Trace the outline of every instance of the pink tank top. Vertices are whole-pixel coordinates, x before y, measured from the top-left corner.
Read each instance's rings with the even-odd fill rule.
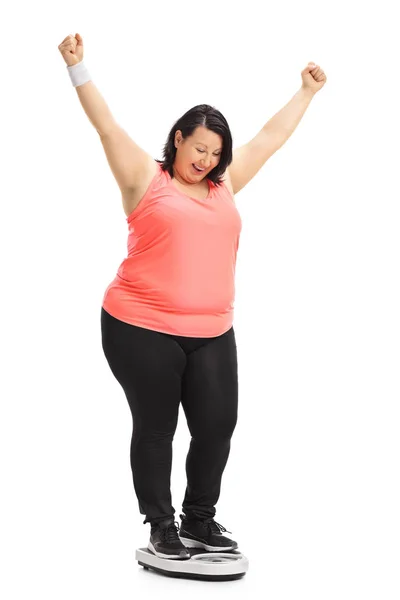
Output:
[[[208,179],[209,193],[205,200],[198,200],[177,190],[168,172],[163,170],[157,162],[157,171],[140,203],[126,219],[128,226],[127,256],[119,266],[116,276],[106,289],[102,306],[110,314],[120,320],[133,325],[169,334],[191,337],[212,337],[224,334],[232,325],[234,308],[236,259],[242,223],[231,193],[224,182],[218,187]]]

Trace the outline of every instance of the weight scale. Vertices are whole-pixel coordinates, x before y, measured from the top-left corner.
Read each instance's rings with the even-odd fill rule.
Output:
[[[171,577],[213,581],[227,581],[239,579],[247,572],[249,563],[248,559],[238,550],[223,552],[215,551],[205,551],[201,548],[186,548],[190,554],[190,558],[184,559],[169,559],[161,558],[155,555],[147,548],[140,548],[136,550],[135,558],[138,562],[145,570],[152,569],[157,572]]]

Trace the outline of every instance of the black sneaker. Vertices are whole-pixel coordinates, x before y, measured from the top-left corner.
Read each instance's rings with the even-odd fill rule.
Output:
[[[179,526],[173,517],[151,525],[151,533],[149,542],[147,548],[155,555],[161,558],[172,559],[187,559],[191,558],[190,552],[186,548],[181,541],[178,534]]]
[[[180,538],[187,548],[200,548],[212,552],[216,551],[223,552],[234,550],[238,548],[237,542],[221,534],[224,532],[231,533],[213,519],[209,518],[205,519],[188,518],[185,514],[180,515],[182,521],[180,529]]]

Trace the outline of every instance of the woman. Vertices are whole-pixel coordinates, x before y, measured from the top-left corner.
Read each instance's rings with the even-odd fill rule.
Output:
[[[120,188],[129,231],[127,257],[122,262],[114,279],[106,289],[101,310],[102,346],[111,370],[125,392],[133,418],[133,428],[130,455],[134,486],[140,512],[152,526],[148,549],[161,558],[191,558],[186,547],[196,547],[211,551],[227,551],[237,548],[238,543],[221,534],[227,530],[214,521],[215,507],[219,497],[222,476],[230,451],[230,441],[237,422],[238,398],[237,354],[233,325],[234,275],[242,222],[234,202],[234,194],[244,187],[267,160],[291,135],[315,93],[324,85],[326,78],[322,70],[311,62],[302,72],[303,86],[291,101],[265,125],[255,138],[232,154],[232,138],[227,121],[218,110],[208,105],[194,106],[173,125],[164,148],[163,161],[155,160],[136,144],[115,122],[105,102],[94,85],[84,64],[82,36],[67,36],[59,46],[73,84],[87,116],[99,134],[111,169]],[[192,438],[186,462],[187,484],[180,527],[174,519],[175,510],[171,503],[170,482],[173,440],[181,401]]]

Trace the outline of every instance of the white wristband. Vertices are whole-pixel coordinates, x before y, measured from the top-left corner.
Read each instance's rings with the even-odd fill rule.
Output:
[[[67,66],[68,72],[73,85],[75,87],[82,85],[91,79],[89,72],[86,67],[83,60],[76,64],[77,65]]]

